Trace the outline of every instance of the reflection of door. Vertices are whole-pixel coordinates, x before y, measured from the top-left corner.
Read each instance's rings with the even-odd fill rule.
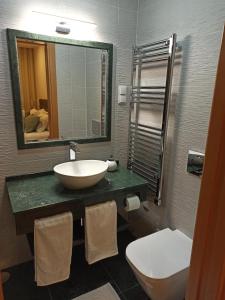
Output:
[[[224,33],[219,63],[211,115],[206,151],[204,171],[202,180],[199,203],[194,238],[190,271],[190,275],[187,293],[186,300],[225,300],[225,106],[224,102],[225,92],[225,87],[224,83],[225,77],[225,33]]]
[[[31,109],[44,109],[48,112],[49,126],[49,138],[54,139],[59,137],[58,128],[58,118],[57,95],[56,77],[55,58],[55,53],[54,44],[42,42],[23,40],[18,40],[18,45],[19,68],[20,76],[20,88],[22,109],[25,116],[29,115]]]
[[[2,276],[0,271],[0,300],[4,300],[3,293],[2,280]]]
[[[52,43],[46,43],[46,54],[47,74],[47,83],[49,99],[49,114],[50,134],[50,138],[54,139],[59,137],[58,118],[58,114],[57,93],[57,89],[56,68],[55,47],[56,46]]]

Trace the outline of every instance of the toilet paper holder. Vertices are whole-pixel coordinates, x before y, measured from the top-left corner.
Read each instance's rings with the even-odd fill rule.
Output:
[[[141,204],[140,196],[137,194],[128,194],[124,200],[124,207],[125,211],[129,212],[130,211],[136,210],[140,208],[140,202]]]

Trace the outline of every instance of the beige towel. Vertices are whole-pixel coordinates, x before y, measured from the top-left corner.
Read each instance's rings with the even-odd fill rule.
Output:
[[[35,220],[34,231],[34,241],[35,263],[35,280],[38,286],[43,286],[48,285],[68,279],[70,274],[70,267],[72,254],[73,232],[73,220],[72,213],[69,212],[58,215],[37,220]]]
[[[118,254],[117,239],[117,207],[115,201],[111,201],[91,206],[85,208],[85,252],[87,263],[91,264],[102,259],[113,256]]]

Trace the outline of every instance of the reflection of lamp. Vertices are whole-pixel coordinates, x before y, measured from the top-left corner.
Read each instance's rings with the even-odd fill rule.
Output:
[[[43,16],[43,17],[47,17],[47,20],[46,20],[49,24],[49,19],[52,18],[54,23],[57,24],[55,28],[56,32],[62,34],[69,34],[71,30],[71,28],[73,29],[74,27],[74,31],[81,30],[81,31],[86,30],[86,31],[95,29],[97,26],[95,23],[81,20],[52,14],[47,13],[43,12],[36,11],[32,11],[32,13],[39,14]]]

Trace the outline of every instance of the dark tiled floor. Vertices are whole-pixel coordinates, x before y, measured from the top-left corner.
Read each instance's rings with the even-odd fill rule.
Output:
[[[80,295],[110,282],[119,295],[122,300],[145,300],[149,299],[142,290],[133,274],[133,273],[125,259],[125,251],[127,244],[131,242],[134,238],[128,231],[119,232],[118,234],[119,255],[94,264],[90,266],[86,263],[84,255],[84,246],[82,245],[74,247],[73,252],[73,256],[71,268],[71,275],[69,280],[46,287],[37,287],[34,281],[34,277],[33,262],[29,262],[12,268],[8,270],[11,274],[9,281],[4,286],[5,300],[70,300]]]

